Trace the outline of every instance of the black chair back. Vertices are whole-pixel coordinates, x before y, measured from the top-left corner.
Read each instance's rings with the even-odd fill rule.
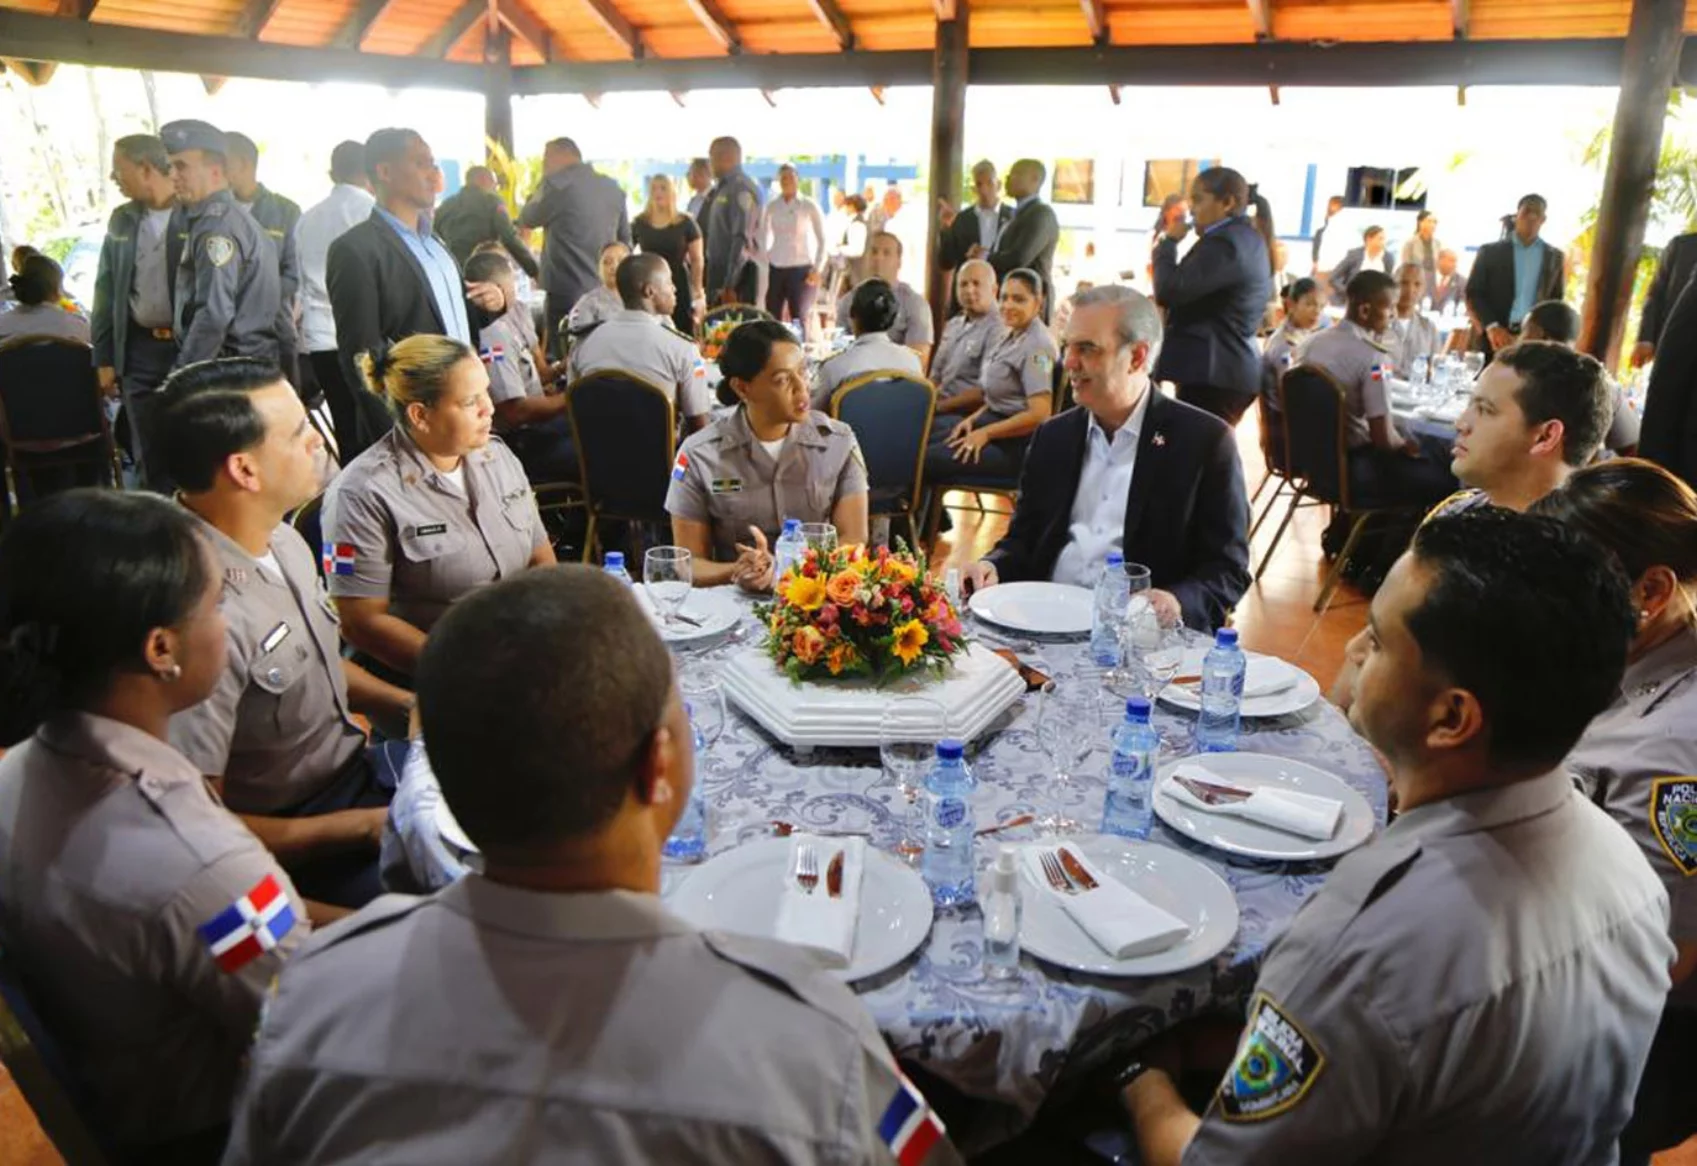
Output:
[[[584,491],[592,514],[597,517],[661,523],[669,521],[664,505],[676,448],[676,414],[673,400],[664,390],[633,374],[608,370],[582,376],[566,389],[569,416],[580,461]]]
[[[321,513],[323,502],[322,492],[290,515],[290,523],[311,549],[318,572],[322,579],[326,574],[322,554],[322,522]]]
[[[81,485],[116,485],[115,450],[88,344],[63,338],[25,336],[0,344],[0,435],[21,503],[40,495]]]
[[[1314,366],[1295,366],[1284,373],[1279,386],[1283,409],[1286,460],[1290,477],[1303,483],[1303,493],[1348,510],[1348,466],[1345,422],[1346,410],[1344,389],[1324,370]]]
[[[71,1072],[63,1054],[30,1005],[21,980],[0,951],[0,1059],[60,1156],[71,1166],[98,1165],[110,1160],[83,1115],[88,1112],[88,1099],[81,1084]]]
[[[912,513],[922,492],[924,457],[935,408],[936,389],[922,378],[891,371],[875,371],[851,379],[838,388],[830,400],[830,415],[848,424],[854,431],[864,457],[871,490],[871,514]]]

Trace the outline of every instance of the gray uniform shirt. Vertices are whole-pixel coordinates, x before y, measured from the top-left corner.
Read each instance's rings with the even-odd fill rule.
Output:
[[[489,395],[494,403],[543,395],[544,389],[535,364],[534,351],[518,331],[510,314],[503,314],[482,329],[479,338],[480,357],[490,378]]]
[[[761,251],[758,237],[762,199],[760,187],[739,168],[716,183],[708,192],[700,213],[695,216],[700,223],[704,242],[704,288],[710,306],[716,303],[720,292],[728,287],[735,287],[745,265],[760,261]]]
[[[959,313],[947,321],[932,359],[931,376],[941,398],[954,396],[967,389],[982,387],[982,368],[986,353],[1000,340],[1006,329],[998,314],[991,310],[975,318]]]
[[[897,307],[897,319],[886,334],[896,343],[911,346],[929,345],[933,343],[935,332],[930,308],[924,297],[904,281],[897,281],[893,286]],[[840,297],[837,303],[837,320],[845,325],[849,322],[852,291]]]
[[[805,523],[830,521],[836,502],[869,490],[864,461],[851,428],[816,412],[792,427],[775,460],[754,436],[742,407],[687,438],[677,457],[665,505],[672,516],[710,524],[715,561],[731,561],[736,557],[735,544],[749,540],[748,526],[757,526],[775,543],[783,518],[794,517]]]
[[[1016,332],[1005,330],[1001,336],[986,352],[982,367],[982,387],[988,412],[995,418],[1012,417],[1024,411],[1030,398],[1042,395],[1052,395],[1054,390],[1053,376],[1058,350],[1047,328],[1040,319],[1034,319],[1023,330]]]
[[[616,293],[603,285],[598,284],[585,293],[572,305],[567,322],[567,330],[575,335],[593,329],[624,309],[622,301]]]
[[[1266,339],[1262,355],[1262,397],[1276,408],[1278,402],[1274,395],[1276,387],[1283,375],[1291,366],[1299,349],[1316,332],[1299,330],[1286,321]]]
[[[526,567],[537,549],[549,542],[530,485],[516,456],[498,438],[461,459],[462,487],[436,469],[399,424],[347,466],[326,491],[321,521],[332,597],[390,598],[390,612],[426,632],[454,601],[476,587],[515,575]]]
[[[573,380],[592,372],[615,370],[629,372],[666,391],[683,417],[699,417],[708,413],[711,406],[704,363],[694,342],[671,328],[663,318],[645,311],[621,308],[575,346],[569,358],[569,375]]]
[[[100,1128],[126,1146],[185,1136],[227,1122],[239,1066],[250,1042],[268,984],[311,927],[288,877],[253,835],[214,799],[198,769],[165,743],[127,724],[88,714],[65,714],[0,759],[0,938],[21,976],[30,1001],[88,1087]],[[285,899],[293,922],[275,916],[267,927],[281,939],[229,971],[221,970],[201,929],[268,880]]]
[[[1371,445],[1369,420],[1379,417],[1387,418],[1393,441],[1400,441],[1399,431],[1390,412],[1389,385],[1394,361],[1382,338],[1374,337],[1352,321],[1345,320],[1316,334],[1297,351],[1296,364],[1317,366],[1329,373],[1345,392],[1346,432],[1350,449]]]
[[[286,523],[274,529],[268,546],[279,570],[261,564],[220,530],[199,519],[200,530],[212,546],[223,570],[221,605],[227,622],[228,663],[209,699],[172,717],[170,740],[205,775],[222,775],[224,802],[237,813],[276,814],[299,805],[323,791],[366,745],[364,732],[353,722],[339,644],[339,624],[306,542]]]
[[[324,932],[285,972],[260,1030],[225,1165],[386,1161],[422,1166],[484,1162],[889,1164],[895,1160],[877,1128],[903,1083],[883,1041],[855,997],[798,951],[775,943],[701,932],[666,912],[656,897],[628,892],[549,894],[507,887],[474,874],[426,899],[387,897]],[[925,1159],[932,1164],[959,1161],[945,1140]]]
[[[592,165],[583,163],[563,169],[545,178],[521,210],[519,224],[527,228],[542,227],[546,231],[541,284],[559,305],[573,305],[584,293],[599,284],[598,269],[601,249],[615,240],[631,244],[626,196],[615,180],[596,171]]]
[[[924,375],[917,353],[907,346],[893,342],[887,333],[871,332],[858,335],[848,348],[824,361],[815,370],[811,402],[814,410],[824,413],[829,411],[831,397],[842,384],[866,373],[889,371],[920,377]]]
[[[1374,841],[1344,858],[1270,951],[1258,980],[1243,1041],[1182,1161],[1188,1166],[1314,1163],[1395,1166],[1449,1162],[1517,1166],[1611,1164],[1668,990],[1667,898],[1627,833],[1573,789],[1569,775],[1559,769],[1541,777],[1416,807],[1403,813]]]
[[[224,355],[251,356],[270,361],[278,360],[277,327],[281,302],[279,261],[275,248],[255,219],[241,208],[226,188],[185,209],[188,236],[175,278],[176,333],[181,344],[175,368]]]

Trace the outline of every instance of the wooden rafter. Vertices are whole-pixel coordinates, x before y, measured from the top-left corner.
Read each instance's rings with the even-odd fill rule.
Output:
[[[607,33],[622,45],[631,57],[640,59],[646,55],[646,48],[639,31],[610,0],[582,0],[585,5]]]
[[[87,21],[91,18],[99,0],[59,0],[56,10],[56,15]]]
[[[531,45],[545,62],[555,60],[555,48],[552,35],[547,26],[524,0],[491,0],[491,9],[496,18],[520,39]]]
[[[742,39],[739,31],[714,0],[684,0],[685,4],[701,25],[726,52],[734,54],[742,52]]]
[[[238,16],[230,35],[246,39],[254,39],[260,36],[280,6],[283,0],[249,0]]]
[[[1451,0],[1451,9],[1453,33],[1455,39],[1466,39],[1470,32],[1470,0]]]
[[[1273,36],[1272,7],[1274,0],[1247,0],[1248,7],[1255,35],[1258,40],[1270,40]]]
[[[936,18],[939,22],[956,20],[958,9],[957,0],[934,0],[934,6]]]
[[[331,41],[331,47],[357,49],[371,29],[395,0],[359,0]]]
[[[33,60],[27,60],[7,57],[1,59],[6,67],[17,74],[28,84],[34,87],[45,86],[56,71],[58,63]]]
[[[1105,0],[1080,0],[1082,12],[1092,43],[1101,44],[1106,42],[1108,29],[1105,5]]]
[[[851,50],[855,44],[855,36],[850,20],[835,0],[807,0],[808,6],[818,20],[832,32],[840,50],[845,51]]]
[[[487,0],[466,0],[417,50],[417,56],[440,59],[446,57],[453,48],[487,12]]]

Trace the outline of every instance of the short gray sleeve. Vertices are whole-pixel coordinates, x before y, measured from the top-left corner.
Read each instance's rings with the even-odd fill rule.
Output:
[[[328,567],[327,580],[329,593],[336,598],[389,598],[394,561],[393,522],[389,509],[378,496],[371,479],[360,477],[351,481],[344,477],[333,484],[327,493],[322,513],[322,535]]]

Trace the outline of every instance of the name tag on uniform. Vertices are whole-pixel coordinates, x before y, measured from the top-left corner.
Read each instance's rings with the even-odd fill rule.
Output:
[[[447,533],[448,527],[446,523],[435,523],[437,524],[419,525],[414,528],[415,535],[421,537]]]
[[[268,653],[274,650],[284,642],[291,633],[291,629],[287,623],[280,623],[267,633],[260,645],[262,652]]]
[[[710,484],[710,489],[713,494],[732,494],[742,492],[743,484],[742,479],[732,478],[714,479]]]

